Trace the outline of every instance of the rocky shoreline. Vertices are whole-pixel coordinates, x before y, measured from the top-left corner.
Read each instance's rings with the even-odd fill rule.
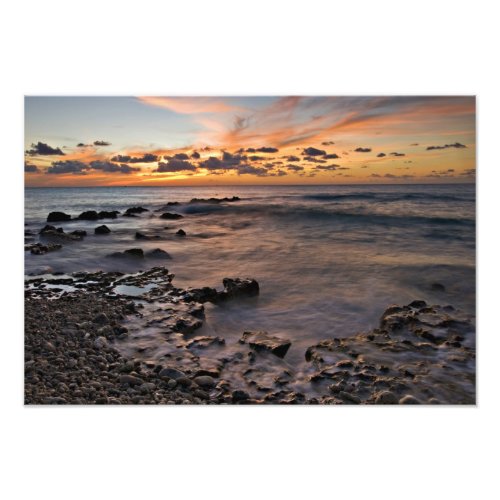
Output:
[[[173,276],[165,267],[157,267],[134,274],[96,272],[28,279],[25,284],[25,404],[411,404],[475,404],[475,347],[473,322],[451,306],[431,306],[422,301],[415,301],[405,306],[391,306],[383,314],[378,329],[342,338],[328,338],[305,350],[303,367],[294,367],[286,363],[286,353],[293,340],[277,337],[264,332],[241,332],[239,342],[229,346],[223,337],[197,333],[204,328],[204,303],[210,302],[221,308],[227,300],[253,300],[259,293],[259,284],[253,279],[224,279],[222,292],[209,287],[184,290],[173,286]]]

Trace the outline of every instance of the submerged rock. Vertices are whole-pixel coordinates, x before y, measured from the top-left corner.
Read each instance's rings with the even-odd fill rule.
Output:
[[[98,220],[99,218],[99,216],[97,212],[93,210],[89,210],[91,211],[86,211],[81,213],[78,217],[79,220]]]
[[[49,213],[47,218],[47,222],[54,222],[67,221],[71,220],[71,215],[69,215],[63,212],[54,211]]]
[[[62,244],[55,244],[51,243],[46,245],[40,243],[36,243],[36,244],[27,245],[25,246],[25,250],[29,250],[32,254],[37,255],[42,255],[48,252],[51,252],[62,248]]]
[[[179,214],[167,212],[164,212],[160,217],[160,218],[170,220],[174,220],[183,218],[183,216]]]
[[[147,252],[146,256],[151,258],[160,259],[171,259],[171,256],[165,251],[159,248],[157,248]]]
[[[149,211],[149,210],[140,206],[138,207],[132,207],[127,209],[124,215],[129,215],[141,213]]]
[[[244,332],[242,338],[240,339],[240,343],[246,343],[252,348],[257,351],[268,351],[280,358],[284,358],[291,345],[291,342],[278,337],[269,335],[267,332]]]
[[[223,279],[224,290],[218,294],[218,300],[221,301],[243,297],[251,297],[259,295],[259,286],[257,280],[246,278],[247,279],[237,278],[234,279],[228,278]]]
[[[186,232],[182,229],[179,229],[176,233],[177,236],[186,236]]]
[[[101,226],[96,227],[94,231],[96,235],[97,234],[108,234],[112,231],[105,225],[101,225]]]

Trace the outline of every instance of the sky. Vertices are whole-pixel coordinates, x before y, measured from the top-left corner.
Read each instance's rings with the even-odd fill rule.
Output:
[[[121,97],[26,96],[25,101],[25,183],[26,187],[59,186],[130,186],[256,184],[456,183],[475,182],[475,96],[343,96],[199,97]]]

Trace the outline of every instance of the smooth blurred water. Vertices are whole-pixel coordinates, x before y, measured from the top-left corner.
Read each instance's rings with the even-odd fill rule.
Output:
[[[151,209],[139,217],[97,221],[73,221],[54,224],[66,230],[85,229],[90,233],[83,241],[66,244],[61,250],[40,256],[26,254],[26,274],[37,274],[49,268],[53,271],[106,270],[134,271],[160,264],[146,260],[132,263],[105,257],[110,253],[136,247],[145,249],[162,248],[173,258],[163,262],[176,276],[174,283],[180,286],[220,286],[224,277],[254,277],[261,285],[261,294],[258,300],[207,307],[207,324],[220,335],[238,338],[244,330],[264,330],[293,339],[290,358],[303,355],[303,347],[331,335],[346,336],[376,326],[383,310],[391,303],[403,304],[415,299],[423,299],[432,303],[451,304],[471,314],[475,313],[475,185],[410,185],[358,186],[258,186],[147,188],[126,187],[25,189],[26,228],[38,233],[50,211],[60,210],[75,216],[86,210],[120,210],[139,205]],[[227,197],[240,196],[241,202],[218,204],[187,204],[169,207],[168,211],[183,214],[183,219],[172,221],[160,219],[154,210],[172,201],[187,202],[193,198]],[[161,237],[154,241],[135,240],[136,230]],[[105,223],[113,232],[103,236],[93,235],[93,228]],[[434,283],[445,285],[445,291],[435,291],[430,287]],[[174,234],[181,227],[189,234],[183,239]]]

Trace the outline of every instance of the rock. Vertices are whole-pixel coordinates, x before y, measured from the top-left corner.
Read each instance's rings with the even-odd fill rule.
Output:
[[[291,342],[275,336],[271,336],[266,332],[244,332],[242,338],[240,339],[240,343],[247,343],[249,346],[257,351],[268,351],[281,358],[284,358],[291,345]]]
[[[181,378],[185,378],[187,376],[183,372],[174,368],[164,368],[159,372],[158,376],[161,378],[167,378],[177,380]]]
[[[187,342],[186,345],[187,348],[205,348],[214,345],[225,345],[225,339],[219,336],[197,336]]]
[[[55,244],[51,243],[46,245],[44,245],[40,243],[35,243],[37,244],[32,244],[25,247],[25,250],[30,250],[31,253],[35,255],[42,255],[48,252],[54,251],[62,248],[62,244]]]
[[[399,400],[399,404],[410,404],[417,405],[422,403],[417,399],[414,397],[410,395],[405,395],[404,397]]]
[[[93,323],[95,323],[101,325],[105,325],[109,323],[109,320],[107,315],[103,312],[102,312],[98,314],[93,318]]]
[[[101,226],[96,227],[94,231],[96,235],[97,234],[108,234],[112,231],[105,225],[101,225]]]
[[[130,248],[132,249],[128,249],[123,252],[126,256],[128,256],[136,258],[144,258],[144,253],[142,249],[140,248]]]
[[[218,293],[216,289],[208,287],[202,287],[204,288],[192,289],[188,290],[184,297],[186,301],[191,302],[193,301],[202,303],[210,301],[211,302],[216,302],[218,297]]]
[[[125,374],[127,375],[121,375],[119,378],[119,382],[124,385],[128,384],[132,386],[137,385],[141,385],[143,384],[143,380],[135,376]]]
[[[129,215],[134,214],[141,213],[149,211],[149,210],[145,208],[138,206],[140,207],[132,207],[127,209],[125,213],[125,215]]]
[[[393,393],[389,391],[380,391],[382,392],[378,393],[375,399],[375,404],[398,404],[398,400],[394,393]]]
[[[236,298],[257,296],[259,293],[259,286],[256,280],[247,278],[245,279],[238,278],[234,279],[228,278],[223,278],[224,291],[218,293],[217,301],[223,301]]]
[[[147,257],[158,259],[171,259],[171,256],[165,251],[159,248],[156,248],[146,253]]]
[[[150,239],[149,237],[142,233],[137,231],[135,234],[135,239]]]
[[[340,391],[338,394],[339,397],[348,402],[355,404],[359,404],[361,403],[361,399],[357,396],[350,393],[344,391]]]
[[[116,219],[118,214],[121,212],[115,210],[116,211],[100,211],[98,214],[98,218],[101,219],[107,218]]]
[[[177,381],[175,379],[171,379],[167,382],[167,386],[171,389],[175,388],[177,385]]]
[[[81,213],[78,217],[79,220],[92,220],[90,221],[98,220],[99,218],[99,216],[97,212],[93,210],[89,210],[91,211],[86,211]]]
[[[56,232],[57,230],[58,229],[54,226],[47,224],[39,231],[39,234],[42,234],[46,232]],[[61,227],[60,229],[62,229]]]
[[[214,379],[210,376],[206,375],[204,376],[198,376],[194,378],[194,382],[203,388],[209,388],[207,389],[214,387],[216,383]]]
[[[250,396],[249,395],[246,391],[240,390],[234,390],[232,393],[232,401],[234,402],[238,402],[248,400]]]
[[[97,337],[94,342],[94,346],[98,349],[101,349],[108,346],[108,343],[106,338],[101,336],[99,337]]]
[[[51,212],[49,213],[47,218],[47,222],[55,222],[66,221],[71,220],[71,215],[65,214],[67,213],[62,212],[54,211],[56,212]]]
[[[176,233],[177,236],[186,236],[186,232],[182,229],[179,229]]]
[[[183,218],[183,216],[179,214],[167,212],[161,215],[160,218],[170,220],[174,220]]]
[[[240,201],[240,197],[234,196],[231,198],[226,197],[222,198],[214,198],[214,197],[206,199],[202,198],[195,198],[191,199],[189,203],[191,204],[208,203],[212,204],[216,204],[224,202],[231,202]]]

